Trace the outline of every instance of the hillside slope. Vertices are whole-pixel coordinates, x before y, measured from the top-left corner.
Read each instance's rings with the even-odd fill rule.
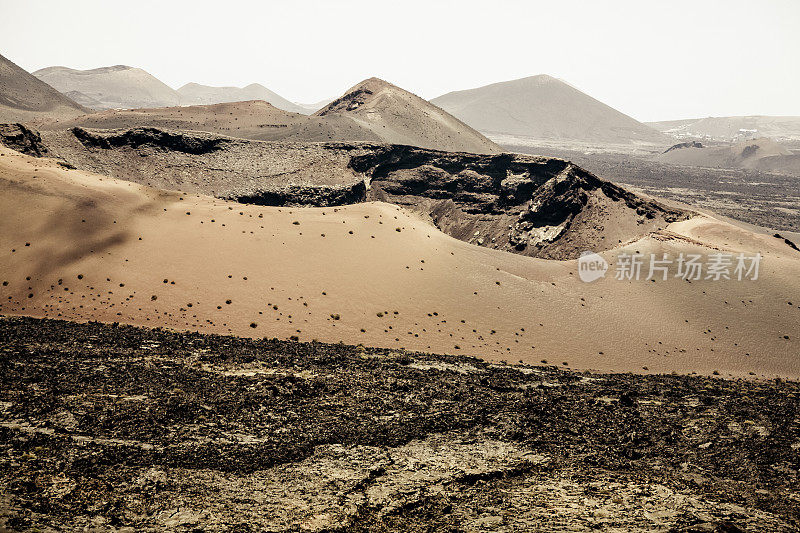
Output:
[[[142,128],[109,132],[75,128],[69,131],[43,132],[43,139],[35,132],[10,127],[0,133],[0,143],[26,153],[57,158],[70,166],[151,186],[270,206],[334,206],[379,200],[406,207],[451,236],[474,244],[525,255],[558,259],[577,258],[584,250],[606,250],[616,243],[636,239],[666,227],[668,223],[687,218],[690,213],[645,199],[603,180],[565,160],[516,154],[489,155],[441,152],[400,145],[356,143],[285,143],[252,141],[214,135]]]
[[[247,139],[275,141],[310,142],[369,142],[401,144],[436,150],[478,153],[500,153],[500,148],[482,135],[441,110],[412,94],[380,80],[372,79],[358,85],[342,97],[311,116],[284,111],[264,101],[248,101],[217,104],[144,109],[109,110],[85,116],[67,123],[42,126],[47,129],[59,129],[75,127],[107,129],[150,127],[162,129],[203,131]]]
[[[58,120],[73,118],[89,111],[32,75],[6,58],[0,55],[0,123],[29,121],[43,118],[47,119]]]

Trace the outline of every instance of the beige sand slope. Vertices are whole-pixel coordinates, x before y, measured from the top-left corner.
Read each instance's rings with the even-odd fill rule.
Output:
[[[55,121],[71,118],[87,113],[89,111],[30,74],[6,58],[0,55],[0,123],[15,122],[22,122],[45,118]]]
[[[222,87],[209,86],[195,83],[189,83],[177,89],[186,104],[204,105],[245,101],[260,100],[265,101],[280,109],[295,113],[308,114],[312,113],[306,107],[292,103],[279,95],[260,84],[254,83],[241,88],[228,86]]]
[[[481,134],[438,107],[415,95],[378,78],[370,78],[354,86],[341,97],[315,113],[318,117],[348,117],[379,136],[383,142],[411,145],[427,148],[478,153],[495,153],[500,151],[498,147]]]
[[[705,216],[673,224],[666,230],[623,246],[630,251],[661,253],[731,251],[764,254],[760,279],[752,282],[619,281],[607,278],[587,285],[577,279],[576,261],[547,261],[476,247],[449,237],[395,206],[375,202],[340,208],[278,208],[247,206],[196,195],[188,196],[63,168],[48,159],[33,159],[4,148],[0,150],[0,293],[1,313],[119,322],[249,336],[312,339],[475,355],[497,360],[562,363],[574,368],[647,372],[720,372],[724,374],[800,377],[800,254],[773,237],[755,234]],[[603,254],[613,261],[616,251]]]
[[[705,138],[724,141],[738,140],[744,137],[768,137],[781,141],[800,141],[800,117],[792,116],[738,116],[734,117],[711,117],[646,123],[650,126],[666,134],[677,137],[686,137]]]
[[[656,156],[655,160],[664,163],[713,168],[752,169],[786,173],[800,175],[800,155],[796,155],[786,148],[768,137],[759,139],[745,140],[731,145],[717,146],[700,146],[695,142],[681,143]]]
[[[430,101],[481,132],[531,137],[543,140],[566,140],[607,143],[645,143],[668,144],[668,137],[576,89],[563,81],[546,75],[539,75],[521,79],[492,84],[474,89],[450,92]]]
[[[63,93],[78,92],[85,98],[100,102],[93,107],[99,109],[161,107],[179,105],[183,102],[181,95],[173,89],[142,69],[123,65],[117,65],[88,70],[78,70],[60,66],[49,67],[35,71],[33,75]]]
[[[202,131],[255,140],[317,142],[379,142],[410,145],[430,149],[479,153],[500,153],[499,147],[480,134],[446,113],[416,96],[385,82],[373,78],[358,85],[341,98],[311,116],[285,111],[263,101],[248,101],[209,105],[181,106],[145,109],[109,110],[84,116],[70,122],[42,126],[42,129],[60,129],[77,126],[89,128],[108,129],[148,127]]]

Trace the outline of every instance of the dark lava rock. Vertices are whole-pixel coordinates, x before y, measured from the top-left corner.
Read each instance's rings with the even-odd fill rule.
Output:
[[[41,157],[45,156],[49,153],[47,148],[42,143],[41,136],[37,131],[30,129],[24,125],[19,123],[12,124],[0,124],[0,144],[24,154],[36,157]]]
[[[555,368],[491,364],[477,359],[348,346],[177,333],[118,325],[84,324],[23,318],[0,318],[0,529],[27,530],[129,529],[134,530],[211,530],[472,531],[482,529],[558,531],[571,530],[796,531],[800,525],[799,501],[800,385],[792,382],[728,380],[693,376],[578,373]]]

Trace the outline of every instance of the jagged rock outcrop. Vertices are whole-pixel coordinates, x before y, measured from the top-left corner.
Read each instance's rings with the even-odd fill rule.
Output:
[[[330,186],[313,186],[291,185],[278,189],[264,190],[230,198],[242,203],[270,206],[291,206],[300,207],[304,206],[325,207],[338,206],[363,202],[367,196],[365,182],[361,181],[350,185]]]
[[[678,143],[666,149],[663,153],[667,153],[674,150],[686,148],[703,148],[702,143],[697,141],[690,141],[686,142]]]
[[[124,147],[138,148],[144,145],[160,148],[165,150],[181,152],[189,154],[200,155],[221,149],[226,142],[224,138],[205,136],[201,136],[178,133],[172,133],[152,128],[137,128],[125,131],[117,135],[99,135],[76,126],[71,131],[77,139],[87,147],[108,149]]]
[[[597,249],[597,239],[585,237],[589,234],[612,231],[621,216],[624,227],[632,224],[640,231],[663,226],[687,216],[685,212],[665,207],[656,202],[646,200],[596,176],[565,160],[512,154],[484,155],[438,152],[403,146],[388,146],[352,158],[351,167],[371,178],[369,198],[400,204],[428,216],[443,231],[463,240],[527,255],[564,258],[580,256],[581,248]],[[632,232],[626,230],[622,236],[629,240]]]
[[[14,123],[12,124],[0,124],[0,143],[12,149],[27,155],[38,157],[46,156],[50,153],[42,143],[41,135],[36,131],[31,129],[20,123]]]

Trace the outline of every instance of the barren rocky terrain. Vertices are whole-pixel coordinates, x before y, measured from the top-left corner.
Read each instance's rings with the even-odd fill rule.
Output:
[[[339,345],[173,333],[123,326],[5,318],[0,319],[0,482],[6,488],[0,500],[0,527],[18,529],[221,531],[473,531],[477,530],[620,531],[793,531],[800,527],[800,388],[792,381],[740,381],[671,375],[589,374],[538,366],[491,364],[477,359]]]

